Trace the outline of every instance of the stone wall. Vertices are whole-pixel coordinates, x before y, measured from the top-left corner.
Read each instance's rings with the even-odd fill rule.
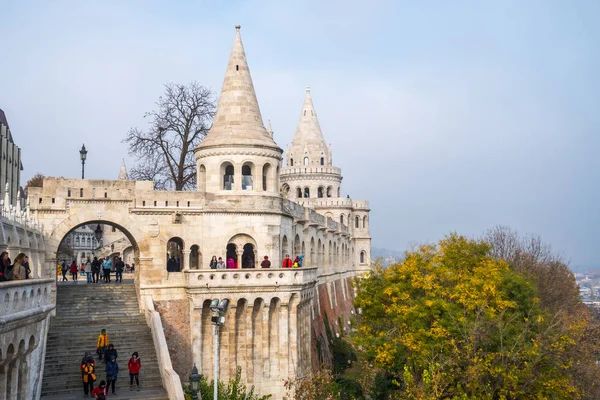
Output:
[[[190,367],[193,363],[192,358],[190,337],[189,304],[189,300],[171,300],[167,301],[155,301],[155,310],[160,314],[170,355],[173,368],[183,379],[190,374]]]

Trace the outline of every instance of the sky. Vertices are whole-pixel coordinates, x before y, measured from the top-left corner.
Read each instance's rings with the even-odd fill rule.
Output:
[[[23,183],[38,171],[48,176],[79,177],[80,169],[79,149],[84,142],[87,149],[86,179],[116,179],[123,158],[129,167],[135,163],[122,140],[131,127],[145,128],[144,112],[151,111],[165,84],[197,82],[219,93],[237,25],[242,24],[241,33],[264,121],[271,120],[277,143],[284,149],[291,141],[308,84],[326,141],[332,145],[333,164],[343,169],[342,196],[370,200],[373,246],[401,251],[416,243],[435,242],[451,232],[475,236],[496,225],[506,225],[522,233],[538,234],[575,267],[599,267],[600,211],[600,43],[600,2],[581,0],[574,2],[543,0],[487,2],[477,1],[279,1],[18,1],[0,0],[0,106],[6,113],[14,138],[23,151]]]

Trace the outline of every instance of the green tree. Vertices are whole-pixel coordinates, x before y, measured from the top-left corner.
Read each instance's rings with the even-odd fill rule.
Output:
[[[396,394],[387,398],[416,399],[506,399],[529,398],[574,399],[583,397],[583,390],[576,385],[573,366],[578,360],[572,351],[581,336],[585,321],[579,319],[559,321],[541,307],[535,284],[524,275],[516,272],[503,260],[492,256],[492,246],[484,241],[471,240],[457,235],[451,235],[436,245],[426,245],[407,253],[405,260],[386,269],[378,268],[368,277],[360,282],[356,305],[363,311],[354,340],[374,368],[387,374],[396,388]]]
[[[235,377],[230,378],[227,383],[220,381],[218,383],[218,399],[223,400],[267,400],[271,398],[271,395],[260,396],[254,393],[254,388],[252,385],[249,389],[242,381],[241,374],[241,367],[237,367]],[[214,381],[209,382],[203,378],[200,382],[200,392],[202,400],[213,400],[213,387]],[[190,400],[189,388],[185,387],[186,395],[186,400]]]

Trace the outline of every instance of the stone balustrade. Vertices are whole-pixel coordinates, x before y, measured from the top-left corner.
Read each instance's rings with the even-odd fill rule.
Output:
[[[22,319],[31,317],[41,313],[46,313],[54,309],[55,306],[52,301],[51,294],[52,284],[55,279],[27,279],[29,280],[10,281],[0,283],[0,325],[4,325]]]
[[[222,269],[200,270],[185,270],[186,282],[189,287],[207,287],[212,288],[235,287],[254,287],[259,286],[263,288],[268,287],[297,286],[317,281],[317,267],[309,267],[307,268],[296,268],[242,269]]]

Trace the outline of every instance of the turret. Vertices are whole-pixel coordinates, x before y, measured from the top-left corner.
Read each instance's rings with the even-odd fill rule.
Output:
[[[292,144],[286,151],[286,167],[282,170],[281,177],[282,192],[290,199],[339,197],[342,177],[340,169],[333,166],[331,152],[323,136],[311,95],[310,87],[307,87],[303,104]]]
[[[282,151],[264,126],[240,35],[240,26],[237,24],[235,38],[228,64],[213,124],[206,137],[195,151],[198,178],[197,183],[197,190],[208,195],[253,194],[279,196],[278,180]]]

